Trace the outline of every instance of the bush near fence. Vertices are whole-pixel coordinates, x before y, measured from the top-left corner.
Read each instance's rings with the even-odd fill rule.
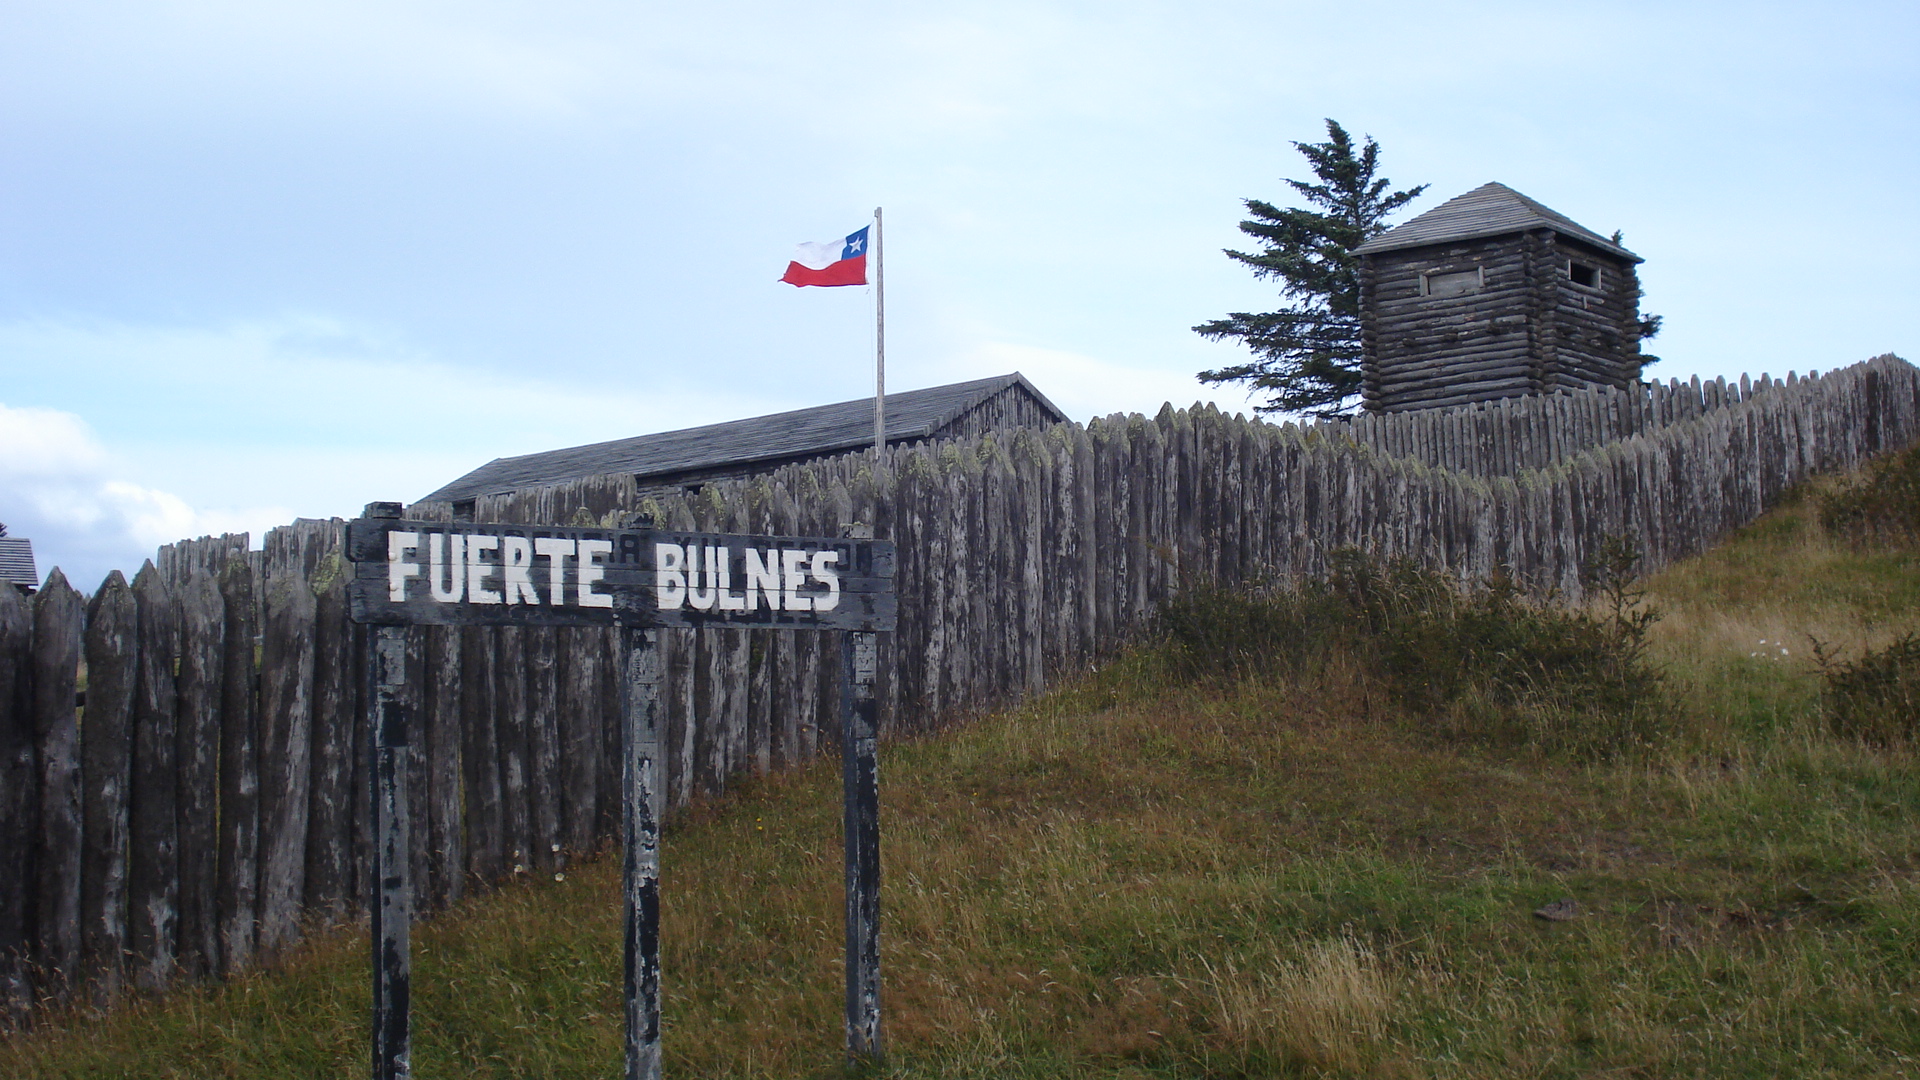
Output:
[[[881,715],[888,733],[921,732],[1030,695],[1120,646],[1183,588],[1324,573],[1340,548],[1411,558],[1469,581],[1503,570],[1536,592],[1578,597],[1582,564],[1611,536],[1637,536],[1649,569],[1698,552],[1810,475],[1846,469],[1920,435],[1920,370],[1890,355],[1816,378],[1641,387],[1307,426],[1263,424],[1200,407],[987,435],[896,451],[882,468],[869,453],[827,459],[639,507],[630,476],[595,477],[478,501],[479,521],[608,525],[636,508],[675,528],[828,536],[857,520],[899,545],[900,628],[882,639]],[[0,589],[0,860],[21,872],[0,877],[0,1015],[17,1026],[40,1004],[109,1004],[121,994],[268,963],[309,930],[361,912],[367,893],[367,770],[362,729],[365,634],[346,619],[339,547],[343,522],[304,520],[269,533],[260,552],[242,534],[171,544],[129,584],[117,572],[86,598],[55,571],[31,601]],[[554,872],[616,836],[618,761],[612,634],[601,630],[432,627],[409,630],[414,880],[424,912],[518,874]],[[664,631],[668,795],[674,805],[724,790],[731,779],[803,762],[831,744],[837,679],[822,634]],[[84,661],[85,708],[75,708]]]

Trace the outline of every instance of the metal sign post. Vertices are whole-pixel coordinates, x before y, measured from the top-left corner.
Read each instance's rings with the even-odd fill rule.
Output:
[[[882,1049],[879,995],[876,632],[894,628],[894,547],[858,526],[833,539],[692,533],[650,528],[593,529],[403,521],[399,503],[373,503],[347,529],[350,617],[376,627],[369,656],[369,737],[374,845],[372,1076],[377,1080],[411,1077],[409,1020],[411,888],[405,779],[412,746],[404,699],[406,625],[617,626],[624,633],[621,696],[625,929],[626,1075],[629,1080],[660,1078],[659,840],[663,801],[657,627],[844,630],[842,747],[845,794],[847,1041],[849,1059],[878,1057]]]

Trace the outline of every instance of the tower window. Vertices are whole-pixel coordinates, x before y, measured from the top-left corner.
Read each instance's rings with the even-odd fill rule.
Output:
[[[1592,288],[1597,288],[1601,279],[1597,267],[1570,261],[1568,265],[1569,276],[1575,284]]]
[[[1468,270],[1424,273],[1421,277],[1421,295],[1432,297],[1447,297],[1467,295],[1479,292],[1484,286],[1484,276],[1482,268],[1476,267]]]

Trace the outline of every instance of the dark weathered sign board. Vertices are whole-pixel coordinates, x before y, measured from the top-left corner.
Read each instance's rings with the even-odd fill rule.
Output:
[[[346,546],[355,570],[349,593],[353,619],[377,625],[466,624],[494,625],[824,629],[863,631],[890,629],[894,623],[893,546],[887,542],[849,538],[826,539],[714,534],[643,529],[589,529],[363,519],[349,523]]]
[[[409,939],[412,908],[406,787],[412,719],[406,715],[404,627],[423,624],[621,627],[625,632],[622,689],[627,1078],[655,1080],[660,1076],[659,952],[659,831],[663,785],[657,627],[846,630],[841,677],[845,822],[847,1049],[852,1059],[877,1057],[882,1050],[879,1003],[876,632],[894,628],[894,547],[853,526],[841,538],[799,538],[677,532],[644,527],[600,529],[403,521],[396,503],[374,503],[347,528],[350,616],[377,628],[369,652],[369,738],[374,846],[372,1076],[378,1080],[410,1077]]]

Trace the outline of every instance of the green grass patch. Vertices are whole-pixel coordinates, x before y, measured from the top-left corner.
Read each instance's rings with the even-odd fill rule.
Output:
[[[1901,451],[1881,455],[1848,480],[1827,485],[1819,495],[1819,520],[1828,531],[1856,545],[1912,548],[1920,544],[1920,445]]]
[[[1829,659],[1822,650],[1815,650],[1826,682],[1824,705],[1834,733],[1881,744],[1912,743],[1920,732],[1920,636],[1909,633],[1880,650],[1867,650],[1857,661]]]
[[[1466,584],[1405,558],[1382,562],[1354,549],[1337,551],[1326,578],[1287,581],[1251,588],[1196,588],[1165,605],[1158,620],[1164,650],[1175,672],[1195,678],[1283,677],[1316,680],[1335,670],[1351,672],[1389,697],[1399,712],[1422,731],[1446,738],[1602,757],[1619,755],[1653,740],[1661,713],[1660,672],[1647,660],[1647,631],[1659,619],[1630,575],[1637,556],[1628,540],[1610,539],[1586,573],[1601,610],[1591,611],[1532,601],[1510,580]]]

